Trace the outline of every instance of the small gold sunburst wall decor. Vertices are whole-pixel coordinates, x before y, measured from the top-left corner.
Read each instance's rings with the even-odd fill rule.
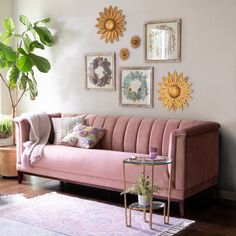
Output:
[[[192,99],[193,98],[189,95],[193,92],[191,88],[192,84],[188,82],[188,77],[183,75],[183,73],[182,72],[179,76],[176,71],[172,74],[168,72],[168,77],[163,76],[162,78],[162,82],[159,83],[160,88],[158,89],[159,98],[162,102],[164,106],[166,106],[169,110],[173,109],[175,112],[178,108],[183,110],[184,106],[188,106],[188,100]]]
[[[124,48],[120,49],[119,55],[122,60],[127,60],[129,56],[129,50],[127,48]]]
[[[113,43],[116,39],[116,41],[119,41],[119,37],[123,36],[123,32],[126,30],[125,26],[126,22],[125,19],[125,15],[122,15],[122,10],[121,10],[116,7],[109,6],[109,8],[104,8],[104,11],[99,13],[100,18],[97,18],[98,24],[95,26],[99,29],[97,33],[97,34],[101,34],[101,39],[105,39],[106,44],[107,43],[109,42]]]
[[[132,48],[138,48],[140,45],[140,41],[141,41],[139,36],[136,35],[132,37],[130,41],[130,44]]]

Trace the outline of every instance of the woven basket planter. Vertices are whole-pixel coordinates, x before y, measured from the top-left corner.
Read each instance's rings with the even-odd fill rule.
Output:
[[[15,146],[10,146],[8,147],[0,147],[0,174],[1,176],[12,177],[17,176],[16,163],[16,150]]]
[[[13,145],[13,135],[7,138],[0,138],[0,147],[10,146]]]

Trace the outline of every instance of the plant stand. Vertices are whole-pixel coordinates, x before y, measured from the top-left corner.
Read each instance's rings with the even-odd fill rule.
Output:
[[[0,175],[2,176],[9,177],[13,177],[17,176],[16,163],[16,147],[14,146],[8,146],[4,147],[0,147]]]
[[[150,217],[149,221],[150,229],[152,229],[152,216],[153,210],[163,208],[164,223],[170,224],[169,223],[170,204],[171,192],[171,191],[172,168],[170,168],[169,180],[168,191],[168,196],[167,217],[167,222],[166,219],[166,205],[164,202],[158,201],[153,201],[153,192],[152,190],[150,205],[148,206],[143,206],[138,204],[140,203],[136,202],[131,204],[132,205],[127,206],[126,189],[126,175],[125,168],[126,164],[140,165],[142,167],[142,171],[145,175],[145,166],[151,166],[151,182],[152,188],[153,190],[154,174],[154,167],[160,165],[167,165],[172,164],[172,160],[168,159],[167,156],[164,160],[163,158],[159,160],[158,159],[154,160],[149,159],[145,159],[145,157],[139,157],[134,159],[130,158],[123,160],[123,169],[124,191],[124,198],[125,216],[125,220],[126,226],[131,227],[131,210],[138,210],[143,211],[144,215],[144,220],[146,223],[146,211],[149,211],[149,215]],[[128,215],[127,208],[129,208],[129,218]]]

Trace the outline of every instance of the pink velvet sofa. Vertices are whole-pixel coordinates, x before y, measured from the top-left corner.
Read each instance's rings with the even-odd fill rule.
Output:
[[[189,197],[197,193],[217,184],[218,171],[219,137],[219,131],[220,125],[214,122],[190,120],[164,119],[129,116],[98,115],[88,114],[86,117],[86,124],[105,128],[107,132],[96,149],[83,149],[59,145],[52,145],[53,133],[52,133],[48,144],[45,148],[43,157],[33,167],[26,165],[24,160],[20,159],[24,148],[23,143],[27,141],[29,137],[29,123],[25,120],[20,120],[16,124],[17,158],[18,182],[22,182],[23,174],[27,174],[39,176],[43,176],[67,182],[72,182],[84,185],[92,186],[119,191],[123,191],[123,176],[122,161],[134,154],[148,154],[151,146],[157,147],[158,155],[167,156],[173,158],[173,172],[171,200],[179,203],[181,216],[184,214],[184,200]],[[159,166],[155,168],[155,182],[159,184],[161,191],[154,197],[167,199],[168,191],[168,182],[169,172],[167,166]],[[133,165],[127,165],[127,178],[130,184],[135,182],[140,171],[140,167]],[[55,114],[49,116],[58,117],[67,115],[69,114]]]

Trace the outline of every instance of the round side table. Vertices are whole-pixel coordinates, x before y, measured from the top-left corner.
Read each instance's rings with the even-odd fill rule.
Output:
[[[151,185],[153,190],[154,174],[154,167],[162,165],[170,165],[172,164],[172,160],[168,159],[167,157],[159,156],[159,158],[158,159],[150,160],[149,158],[145,157],[133,157],[123,160],[123,170],[124,192],[124,200],[125,214],[125,218],[126,226],[131,226],[131,210],[140,210],[144,212],[144,221],[146,221],[146,211],[149,210],[150,215],[150,219],[149,223],[150,225],[150,229],[152,229],[152,216],[153,210],[163,208],[164,222],[165,224],[169,224],[170,207],[171,191],[172,167],[170,169],[168,188],[168,194],[167,211],[167,215],[166,212],[166,205],[164,202],[158,201],[153,201],[153,191],[151,191],[151,198],[150,205],[148,206],[144,206],[140,205],[136,202],[128,206],[127,207],[126,190],[126,174],[125,167],[127,164],[138,165],[142,166],[142,171],[145,175],[145,166],[151,166]],[[129,224],[128,221],[127,212],[127,208],[129,208]],[[166,219],[166,214],[167,216],[167,222]]]
[[[13,177],[17,176],[16,163],[16,147],[14,146],[7,146],[3,147],[0,147],[0,175],[2,176],[9,177]]]

